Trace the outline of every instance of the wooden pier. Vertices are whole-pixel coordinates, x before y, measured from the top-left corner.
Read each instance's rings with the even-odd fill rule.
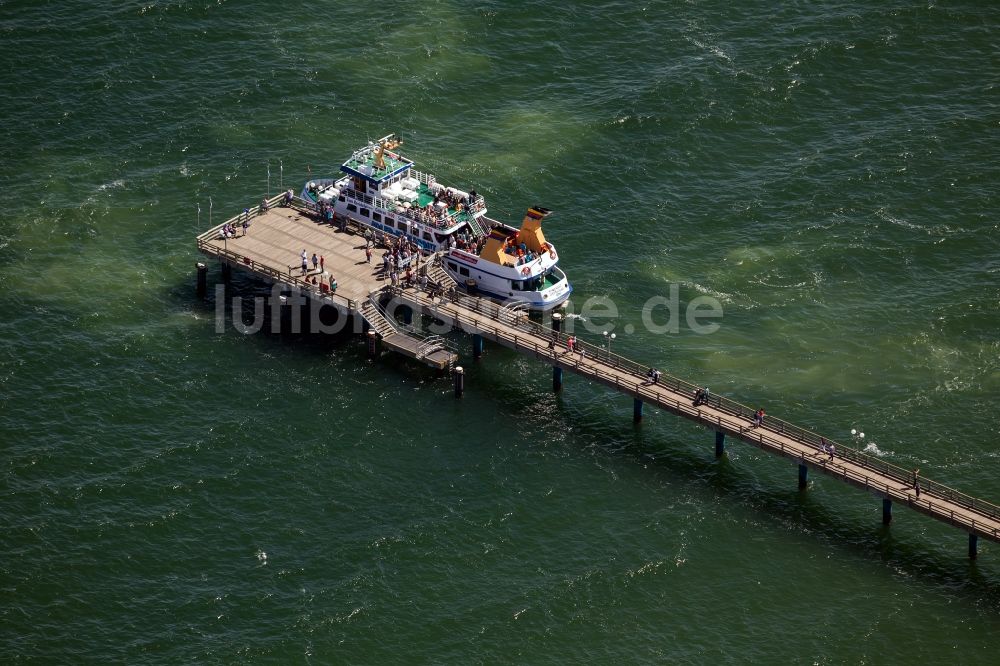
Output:
[[[343,315],[355,317],[377,333],[381,347],[420,361],[433,368],[446,369],[454,366],[457,355],[448,348],[447,341],[435,336],[419,336],[386,315],[379,305],[377,296],[390,280],[382,273],[380,257],[374,254],[369,264],[365,253],[366,241],[359,233],[358,223],[342,220],[332,226],[318,221],[304,202],[296,198],[291,206],[281,206],[282,196],[269,199],[267,210],[250,208],[246,216],[250,223],[245,235],[242,225],[243,215],[236,215],[197,237],[199,251],[222,262],[226,275],[233,266],[272,283],[280,284],[322,305],[332,306]],[[237,228],[236,237],[226,238],[219,232],[228,223]],[[323,259],[322,267],[314,269],[311,259],[314,254]],[[301,254],[306,251],[309,270],[301,271]],[[336,289],[330,289],[330,275],[336,279]]]
[[[632,397],[637,421],[646,403],[714,430],[716,455],[723,455],[727,435],[798,464],[799,488],[805,488],[809,469],[818,471],[883,499],[882,523],[891,522],[893,504],[900,504],[969,533],[969,557],[977,557],[979,537],[1000,543],[1000,506],[957,491],[885,461],[769,415],[761,427],[755,427],[752,408],[713,394],[704,404],[694,405],[695,384],[664,374],[655,382],[646,376],[649,367],[578,339],[572,352],[567,347],[567,336],[558,330],[560,318],[554,314],[552,331],[527,318],[522,311],[462,293],[432,257],[418,269],[429,278],[429,287],[387,285],[376,265],[365,262],[364,239],[354,233],[359,225],[350,220],[328,225],[315,221],[307,205],[296,198],[291,207],[275,208],[280,198],[276,196],[267,212],[250,211],[252,224],[246,237],[221,239],[218,226],[197,237],[199,250],[220,260],[226,267],[235,266],[268,281],[279,282],[364,323],[371,339],[380,338],[383,347],[439,368],[453,368],[457,356],[443,339],[403,328],[387,312],[402,306],[408,317],[425,315],[472,335],[473,356],[480,357],[484,338],[553,367],[553,388],[560,391],[564,371],[574,373]],[[298,264],[301,250],[324,255],[326,269],[337,277],[337,292],[326,292],[310,282],[320,270],[302,274]],[[456,396],[464,390],[464,373],[456,367]],[[832,455],[826,447],[836,447]]]

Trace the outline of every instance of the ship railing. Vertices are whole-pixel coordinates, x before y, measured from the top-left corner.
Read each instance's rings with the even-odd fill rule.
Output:
[[[436,182],[436,177],[432,174],[425,173],[412,168],[411,167],[409,174],[420,182],[425,184],[429,186]]]
[[[392,202],[381,197],[377,197],[364,193],[360,193],[353,191],[342,192],[346,199],[350,199],[360,204],[365,204],[376,208],[380,208],[384,210],[393,211],[397,206]]]
[[[783,450],[785,445],[771,435],[777,434],[800,443],[809,445],[820,452],[823,446],[835,445],[837,459],[843,459],[902,484],[912,486],[916,480],[913,472],[872,455],[774,417],[767,416],[762,426],[753,431],[756,435],[752,440],[771,443]],[[548,341],[549,345],[534,343],[537,351],[550,345],[566,346],[569,335],[564,332],[556,333],[536,322],[526,319],[512,323],[505,321],[500,312],[503,306],[485,299],[469,296],[454,289],[450,289],[439,295],[466,309],[486,316],[509,327]],[[979,515],[995,520],[1000,519],[1000,506],[966,494],[920,475],[919,484],[922,492],[920,498],[907,500],[915,505],[933,507],[933,498],[943,499],[963,507]],[[649,399],[657,398],[649,388],[652,383],[648,376],[648,367],[612,352],[607,347],[576,339],[574,347],[575,353],[599,360],[621,371],[636,376],[635,390],[638,395],[648,394]],[[712,393],[703,403],[730,416],[752,423],[756,410],[724,396]],[[698,385],[661,372],[657,383],[693,399]],[[953,521],[990,533],[996,531],[960,515],[952,513]],[[871,489],[890,494],[890,488],[883,483],[866,476],[860,481],[871,481]],[[677,409],[689,412],[695,407],[674,401]],[[435,301],[418,295],[417,300],[425,303],[433,309]],[[461,325],[479,326],[473,322],[459,321]],[[502,332],[494,327],[493,332],[499,339]]]

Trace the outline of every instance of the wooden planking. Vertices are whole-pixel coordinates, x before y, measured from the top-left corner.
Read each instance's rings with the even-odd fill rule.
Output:
[[[357,235],[342,232],[328,225],[318,223],[309,217],[290,208],[273,208],[263,215],[252,218],[248,234],[226,240],[213,238],[208,244],[220,249],[224,248],[285,274],[292,267],[291,276],[300,276],[301,252],[304,247],[310,259],[314,252],[324,257],[326,270],[334,275],[338,283],[337,293],[356,300],[366,299],[369,293],[382,287],[384,283],[381,273],[381,250],[373,250],[372,264],[365,263],[364,240]],[[317,275],[310,261],[310,275]]]

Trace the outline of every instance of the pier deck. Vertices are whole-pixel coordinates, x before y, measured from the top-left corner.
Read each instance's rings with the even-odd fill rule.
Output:
[[[263,214],[251,213],[251,225],[246,236],[226,239],[219,238],[217,232],[202,235],[203,251],[216,254],[231,253],[249,268],[252,264],[246,264],[244,258],[271,271],[293,278],[302,277],[300,254],[304,248],[310,260],[314,253],[325,258],[325,269],[336,278],[338,285],[336,293],[348,299],[360,301],[383,286],[380,256],[374,256],[371,265],[366,262],[363,238],[350,232],[343,232],[328,224],[322,224],[297,208],[287,207],[272,207]],[[310,261],[307,277],[318,277],[322,272],[313,269]],[[237,221],[238,233],[243,233]]]
[[[270,199],[268,209],[261,212],[258,206],[249,210],[250,227],[243,236],[242,216],[236,216],[198,236],[198,249],[205,254],[217,258],[228,267],[237,267],[262,279],[298,290],[323,304],[331,305],[344,314],[357,316],[378,333],[385,348],[440,370],[452,367],[457,357],[444,343],[418,336],[384,315],[373,302],[372,295],[382,289],[389,281],[382,271],[381,252],[374,249],[371,264],[366,259],[364,238],[355,232],[358,223],[329,224],[319,222],[304,203],[296,199],[292,206],[279,206],[281,196]],[[226,224],[236,224],[238,236],[229,238],[221,237],[220,230]],[[308,271],[301,271],[301,254],[304,249],[309,259]],[[328,274],[336,278],[337,288],[332,292],[327,290]],[[313,253],[324,260],[319,268],[313,268],[311,260]]]

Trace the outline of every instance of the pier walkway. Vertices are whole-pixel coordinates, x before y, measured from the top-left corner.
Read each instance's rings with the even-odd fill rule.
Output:
[[[198,236],[198,250],[221,261],[225,280],[233,265],[269,282],[280,283],[367,324],[372,354],[376,336],[384,347],[441,369],[453,367],[456,355],[444,340],[399,323],[393,313],[401,307],[408,324],[416,314],[429,316],[473,336],[473,356],[480,357],[485,339],[553,366],[553,389],[561,389],[563,371],[571,372],[632,397],[636,421],[641,419],[643,405],[651,405],[705,426],[715,432],[716,455],[722,455],[727,435],[799,464],[799,488],[806,488],[808,470],[816,470],[883,499],[883,524],[891,521],[894,502],[968,532],[970,557],[976,558],[978,537],[1000,543],[1000,506],[968,495],[920,475],[919,492],[912,472],[769,415],[761,427],[755,427],[752,408],[715,394],[699,406],[692,404],[697,385],[663,373],[655,384],[647,377],[648,367],[578,339],[573,352],[567,349],[567,336],[558,330],[559,317],[553,316],[553,331],[529,319],[522,311],[462,293],[432,257],[419,268],[431,284],[423,289],[412,286],[391,287],[382,277],[379,264],[365,262],[363,238],[351,232],[359,228],[355,221],[341,221],[341,226],[320,224],[298,198],[291,207],[277,208],[280,197],[275,197],[262,215],[253,207],[249,235],[226,239],[219,236],[220,224]],[[299,257],[302,249],[325,257],[325,269],[335,274],[338,286],[335,292],[322,289],[322,270],[301,272]],[[199,265],[199,292],[204,293],[204,265]],[[831,444],[836,447],[833,456],[823,449]],[[462,377],[456,371],[456,392]],[[238,222],[238,216],[226,221]]]
[[[716,432],[717,453],[721,453],[723,437],[733,437],[800,464],[800,481],[805,481],[804,469],[813,469],[967,531],[971,537],[982,537],[1000,543],[1000,506],[967,495],[921,476],[919,480],[920,494],[916,492],[912,472],[771,416],[765,418],[763,427],[753,428],[754,409],[717,395],[709,396],[708,403],[695,407],[693,399],[696,385],[665,374],[655,384],[646,377],[648,367],[577,339],[574,353],[567,350],[565,334],[549,330],[525,318],[515,316],[490,300],[461,296],[453,300],[408,288],[395,290],[394,296],[399,302],[463,330],[542,361],[557,369],[572,372],[632,397],[641,403],[652,405],[705,426]],[[836,453],[832,457],[820,449],[825,444],[835,446]],[[891,515],[891,505],[884,504],[883,519],[887,524]],[[970,553],[974,553],[975,538],[970,538]],[[641,414],[641,406],[636,404],[636,415]]]

